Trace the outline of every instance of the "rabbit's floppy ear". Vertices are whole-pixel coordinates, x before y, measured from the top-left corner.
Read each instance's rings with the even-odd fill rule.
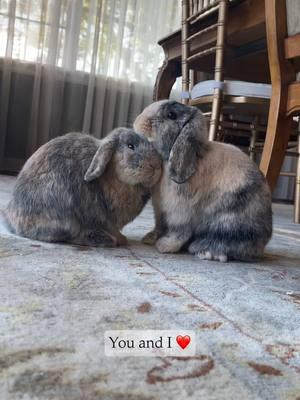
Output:
[[[198,163],[198,154],[200,149],[201,143],[199,139],[199,125],[194,123],[193,119],[190,119],[184,126],[173,144],[172,148],[168,162],[170,178],[175,182],[179,184],[183,183],[189,179],[196,171]]]
[[[95,179],[103,174],[108,163],[111,159],[114,153],[118,140],[116,135],[110,135],[102,140],[101,139],[100,145],[92,160],[90,165],[86,173],[85,172],[84,180],[88,182]]]

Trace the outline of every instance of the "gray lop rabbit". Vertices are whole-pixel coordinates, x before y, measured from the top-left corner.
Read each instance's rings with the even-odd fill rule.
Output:
[[[140,213],[150,196],[150,187],[157,182],[161,174],[161,158],[152,145],[145,137],[125,128],[120,128],[115,130],[101,141],[89,135],[78,133],[70,133],[52,140],[38,149],[25,164],[18,177],[12,198],[5,213],[8,226],[13,233],[33,239],[51,242],[67,242],[81,245],[104,246],[126,245],[126,237],[120,233],[120,229],[135,218]]]
[[[144,237],[143,242],[156,245],[157,249],[163,253],[168,252],[172,253],[186,247],[190,253],[198,255],[201,259],[211,259],[225,262],[229,259],[250,260],[262,256],[264,248],[272,235],[272,215],[270,191],[263,175],[249,157],[232,145],[215,142],[208,142],[205,117],[197,108],[166,100],[154,103],[146,108],[137,118],[133,129],[153,139],[164,161],[162,177],[153,190],[152,200],[154,208],[156,224],[155,229]]]

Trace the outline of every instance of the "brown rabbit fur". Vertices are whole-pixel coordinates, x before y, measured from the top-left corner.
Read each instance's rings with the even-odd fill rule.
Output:
[[[215,142],[208,142],[205,117],[197,108],[166,100],[154,103],[146,108],[137,118],[134,124],[135,131],[145,134],[153,140],[164,161],[162,178],[154,188],[152,198],[156,221],[155,229],[143,238],[145,243],[155,243],[160,252],[176,252],[186,247],[190,253],[195,254],[204,259],[213,259],[225,262],[229,259],[250,260],[261,257],[265,246],[272,234],[272,212],[270,191],[263,175],[249,157],[232,145]]]

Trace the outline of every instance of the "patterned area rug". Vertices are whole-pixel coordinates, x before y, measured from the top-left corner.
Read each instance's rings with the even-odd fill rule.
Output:
[[[0,235],[0,399],[77,400],[103,399],[109,400],[192,399],[280,399],[295,400],[300,398],[300,228],[290,223],[289,209],[285,206],[275,206],[276,222],[275,233],[263,260],[258,263],[223,263],[203,261],[185,254],[161,255],[152,247],[142,245],[139,240],[153,225],[152,209],[148,205],[142,214],[124,230],[131,243],[127,248],[99,249],[39,243],[10,235],[2,225]],[[184,358],[142,357],[109,358],[104,355],[104,331],[110,329],[190,329],[195,331],[197,340],[196,356]],[[14,182],[14,178],[0,177],[0,208],[5,206]]]

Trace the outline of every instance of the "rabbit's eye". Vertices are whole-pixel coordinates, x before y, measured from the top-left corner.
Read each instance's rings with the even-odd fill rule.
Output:
[[[129,145],[128,143],[128,148],[132,150],[136,149],[135,148],[134,145],[130,143]]]
[[[167,117],[172,120],[176,120],[177,116],[176,113],[171,111],[171,112],[168,113]]]

